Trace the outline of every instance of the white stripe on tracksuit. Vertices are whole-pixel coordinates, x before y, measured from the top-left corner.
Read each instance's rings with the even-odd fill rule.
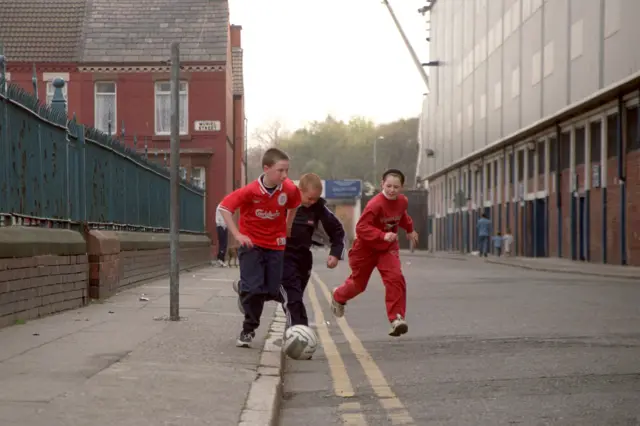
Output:
[[[285,328],[289,328],[291,325],[291,316],[290,311],[288,307],[288,296],[285,288],[281,285],[280,286],[279,290],[283,299],[282,307],[286,317],[286,324]]]

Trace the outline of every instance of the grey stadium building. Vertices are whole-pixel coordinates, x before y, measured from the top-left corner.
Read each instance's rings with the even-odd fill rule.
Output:
[[[517,256],[554,256],[585,261],[640,266],[640,138],[638,114],[640,83],[640,0],[440,0],[428,2],[430,9],[430,93],[425,96],[420,126],[421,157],[417,172],[428,186],[430,218],[432,226],[431,248],[444,251],[473,251],[476,247],[475,222],[483,212],[491,217],[495,233],[511,229]]]

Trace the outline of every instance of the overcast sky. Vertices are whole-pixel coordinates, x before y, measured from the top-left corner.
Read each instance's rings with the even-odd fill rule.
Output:
[[[296,129],[313,120],[323,120],[328,113],[346,120],[355,115],[364,116],[380,123],[419,115],[424,85],[385,6],[378,0],[231,0],[231,23],[243,26],[244,70],[246,109],[250,137],[254,130],[279,119],[288,129]],[[425,20],[416,10],[425,5],[425,0],[391,0],[391,4],[421,61],[428,60]]]

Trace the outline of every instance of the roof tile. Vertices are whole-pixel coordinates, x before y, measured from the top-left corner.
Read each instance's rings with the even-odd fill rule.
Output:
[[[0,40],[4,45],[8,61],[19,62],[72,62],[101,63],[154,62],[169,59],[171,42],[179,41],[181,45],[181,60],[195,62],[226,62],[229,16],[228,0],[0,0]]]
[[[7,60],[13,62],[73,62],[77,60],[78,48],[81,37],[82,25],[85,14],[86,0],[0,0],[0,40],[4,45]]]

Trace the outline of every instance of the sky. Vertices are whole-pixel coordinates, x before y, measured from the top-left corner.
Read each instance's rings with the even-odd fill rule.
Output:
[[[255,130],[267,127],[277,119],[287,130],[295,130],[314,120],[323,120],[329,114],[346,121],[354,116],[363,116],[377,123],[391,122],[397,119],[417,116],[420,112],[425,85],[385,6],[378,0],[230,0],[231,23],[242,26],[242,42],[244,53],[245,106],[250,143]],[[421,62],[429,60],[425,18],[416,11],[426,4],[425,0],[389,0]]]

